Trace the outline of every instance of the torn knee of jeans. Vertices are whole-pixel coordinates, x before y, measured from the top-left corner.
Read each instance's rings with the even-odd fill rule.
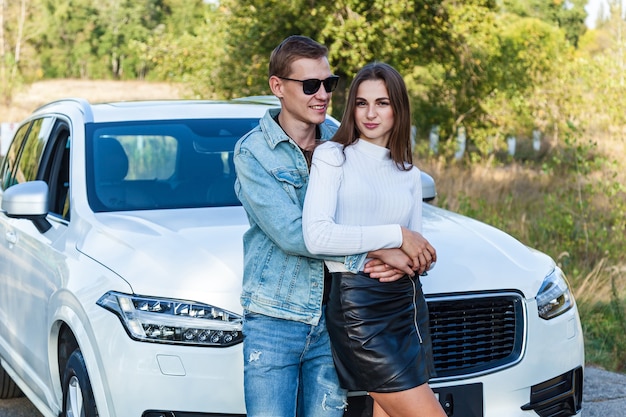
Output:
[[[262,352],[257,350],[255,350],[250,353],[248,361],[249,363],[257,361],[260,359]]]
[[[347,401],[345,397],[336,393],[328,392],[324,394],[322,402],[322,409],[325,410],[330,409],[334,409],[346,411],[348,406]]]

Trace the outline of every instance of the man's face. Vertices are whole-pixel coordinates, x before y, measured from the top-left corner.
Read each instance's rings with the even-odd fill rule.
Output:
[[[291,66],[291,72],[288,77],[293,80],[288,80],[275,77],[274,83],[275,87],[273,91],[282,100],[282,113],[286,116],[308,124],[316,125],[324,122],[332,94],[331,92],[327,92],[323,84],[321,84],[318,90],[313,94],[308,95],[304,93],[303,83],[295,80],[304,80],[313,79],[324,80],[332,75],[327,58],[314,59],[302,58],[293,62]]]

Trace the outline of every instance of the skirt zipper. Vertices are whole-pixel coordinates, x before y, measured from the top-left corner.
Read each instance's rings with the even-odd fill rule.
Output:
[[[420,344],[423,344],[423,340],[420,331],[418,324],[418,318],[417,320],[418,315],[416,301],[417,293],[415,280],[411,279],[409,280],[412,282],[413,290],[413,298],[412,303],[413,301],[414,319],[414,326],[416,330],[419,340]]]

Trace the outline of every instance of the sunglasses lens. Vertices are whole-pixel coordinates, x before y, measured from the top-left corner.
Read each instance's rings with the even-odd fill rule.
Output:
[[[308,95],[312,95],[316,93],[319,89],[323,81],[318,79],[309,79],[303,81],[303,90],[304,94]]]
[[[337,76],[330,76],[324,80],[314,79],[310,79],[302,81],[303,85],[303,90],[304,94],[308,95],[312,95],[316,93],[319,89],[322,83],[323,83],[325,91],[328,93],[332,92],[336,87],[338,83],[339,77]]]
[[[335,89],[338,83],[339,77],[337,76],[332,76],[330,77],[329,77],[323,81],[324,87],[326,92],[330,93],[331,92]]]

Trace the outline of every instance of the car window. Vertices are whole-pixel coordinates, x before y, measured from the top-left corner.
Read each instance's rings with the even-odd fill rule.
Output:
[[[234,191],[235,172],[232,157],[235,143],[244,134],[258,124],[258,119],[205,119],[201,120],[170,120],[143,122],[126,122],[89,125],[87,129],[86,157],[89,204],[94,211],[146,210],[191,207],[211,207],[240,205]]]
[[[18,131],[8,153],[6,162],[2,177],[3,189],[15,184],[37,179],[37,173],[41,156],[54,121],[53,117],[44,117],[33,121],[28,125],[23,126]]]
[[[2,189],[4,190],[19,182],[15,179],[16,173],[16,168],[20,153],[29,129],[32,123],[28,123],[21,126],[16,132],[3,162],[2,175]]]
[[[108,138],[114,139],[120,143],[124,150],[128,159],[128,171],[126,177],[129,180],[166,180],[174,174],[178,142],[176,138],[169,135],[104,135],[99,139]]]
[[[70,151],[71,139],[69,125],[64,121],[58,120],[51,134],[48,146],[51,150],[47,150],[42,158],[40,178],[47,182],[49,187],[49,213],[69,221],[70,214],[69,199],[70,179]]]

